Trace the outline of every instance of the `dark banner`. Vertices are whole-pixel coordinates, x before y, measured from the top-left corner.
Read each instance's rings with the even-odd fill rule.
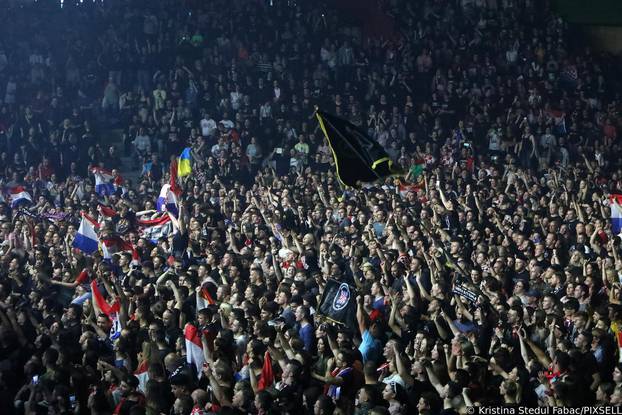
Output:
[[[318,314],[331,322],[341,324],[351,328],[356,327],[356,292],[355,288],[344,282],[340,282],[333,279],[329,279],[326,284],[321,301]]]
[[[470,302],[470,303],[474,304],[476,303],[478,298],[478,294],[466,286],[456,283],[453,289],[453,293],[458,295],[464,298]]]
[[[398,166],[395,166],[383,147],[360,128],[345,120],[317,110],[316,115],[322,130],[332,151],[336,169],[336,173],[340,181],[347,186],[358,187],[360,183],[374,182],[392,175],[398,175],[402,173]]]

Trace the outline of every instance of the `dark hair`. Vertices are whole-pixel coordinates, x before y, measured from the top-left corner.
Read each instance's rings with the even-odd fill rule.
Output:
[[[561,371],[569,370],[568,369],[571,361],[570,356],[566,353],[561,351],[557,351],[555,354],[555,359]]]
[[[136,389],[139,385],[139,380],[135,375],[129,374],[127,375],[126,375],[124,379],[123,379],[125,383],[127,383],[130,388]]]
[[[93,393],[93,397],[91,401],[92,403],[89,409],[93,412],[101,413],[110,412],[112,409],[108,400],[105,393],[105,387],[101,384],[96,386],[95,390]]]
[[[309,320],[310,318],[310,308],[304,305],[300,305],[299,307],[302,312],[303,316],[303,318]]]
[[[390,413],[388,409],[382,406],[376,406],[372,408],[369,413],[371,415],[390,415]]]
[[[335,409],[335,405],[331,398],[325,395],[320,395],[317,400],[319,404],[319,413],[322,415],[332,415]]]
[[[180,402],[182,407],[183,413],[189,413],[191,412],[194,405],[193,399],[189,396],[185,395],[187,396],[182,396],[178,398],[177,398]]]
[[[259,405],[263,410],[268,411],[272,409],[272,407],[274,400],[272,396],[269,392],[268,392],[264,390],[258,392],[256,396],[256,400],[258,401]],[[255,408],[258,409],[260,408]]]

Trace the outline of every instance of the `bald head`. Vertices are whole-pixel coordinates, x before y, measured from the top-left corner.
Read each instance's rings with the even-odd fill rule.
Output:
[[[178,355],[175,353],[168,353],[164,359],[164,362],[166,369],[169,373],[172,372],[176,369],[181,366],[185,363],[183,359]]]

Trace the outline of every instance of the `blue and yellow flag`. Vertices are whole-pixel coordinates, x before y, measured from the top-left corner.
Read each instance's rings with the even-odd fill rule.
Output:
[[[187,146],[182,152],[178,160],[178,177],[183,177],[191,174],[192,170],[191,165],[191,148]]]

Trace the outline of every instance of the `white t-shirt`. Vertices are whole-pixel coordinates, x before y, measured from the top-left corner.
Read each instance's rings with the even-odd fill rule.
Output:
[[[234,110],[238,110],[243,96],[241,93],[237,92],[232,92],[231,91],[230,96],[231,105]]]
[[[203,118],[200,122],[200,125],[203,137],[212,136],[214,132],[217,128],[217,124],[216,123],[213,119],[207,119]]]
[[[220,123],[222,123],[225,127],[225,128],[229,129],[233,129],[235,126],[235,124],[230,120],[221,120]]]
[[[489,150],[494,151],[499,151],[500,149],[501,141],[497,133],[492,131],[489,135]]]

